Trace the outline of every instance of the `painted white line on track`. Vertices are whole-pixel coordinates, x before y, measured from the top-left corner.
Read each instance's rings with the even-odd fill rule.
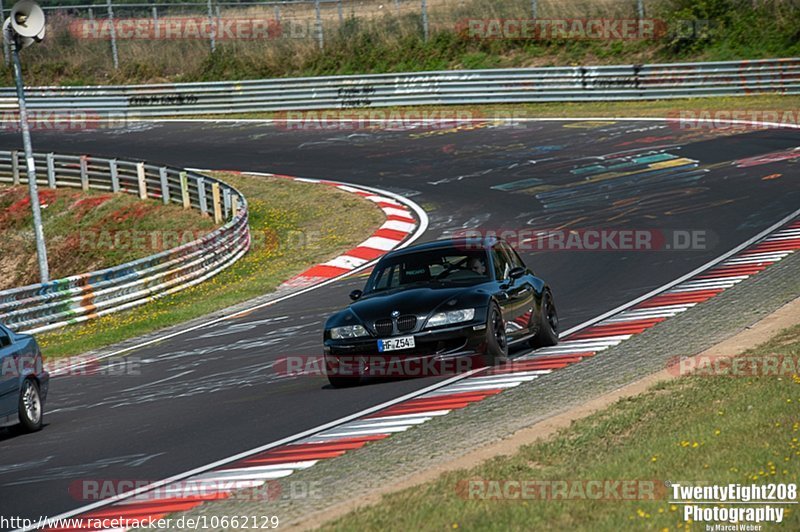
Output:
[[[318,460],[302,460],[304,461],[288,462],[283,462],[279,464],[261,465],[255,465],[244,468],[219,469],[218,471],[225,472],[250,470],[267,471],[285,469],[305,469],[311,467],[320,461]],[[195,478],[201,478],[200,476]]]
[[[391,415],[373,418],[370,419],[410,419],[421,418],[423,417],[428,418],[438,416],[442,416],[448,414],[451,410],[437,410],[433,411],[428,411],[420,413]],[[427,397],[423,395],[422,397]]]
[[[395,426],[391,427],[383,427],[371,429],[364,428],[362,429],[345,429],[322,433],[309,439],[313,440],[320,438],[330,438],[334,437],[338,439],[346,437],[367,436],[380,434],[397,433],[406,431],[409,427],[407,426]]]
[[[227,474],[223,471],[215,471],[213,474],[203,475],[199,477],[207,481],[222,482],[237,480],[270,480],[282,478],[292,475],[295,471],[292,469],[282,469],[280,470],[262,472],[252,472],[248,470],[242,473],[237,473]]]
[[[369,429],[385,427],[396,427],[400,428],[402,427],[409,428],[414,425],[419,425],[424,423],[431,418],[420,418],[412,420],[389,421],[381,420],[379,417],[365,421],[353,422],[344,426],[348,429]]]

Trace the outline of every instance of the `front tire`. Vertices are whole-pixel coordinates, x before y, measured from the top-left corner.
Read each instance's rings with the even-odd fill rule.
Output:
[[[26,379],[23,383],[20,392],[18,407],[18,413],[21,426],[24,431],[29,432],[34,432],[42,429],[43,417],[43,410],[40,392],[38,384],[34,379]]]
[[[342,374],[341,369],[341,363],[332,364],[330,360],[326,360],[326,375],[330,384],[334,388],[344,388],[353,387],[361,384],[363,377],[361,374]]]
[[[530,341],[531,347],[536,348],[551,346],[557,345],[559,340],[558,329],[558,316],[554,301],[550,292],[545,292],[542,297],[539,328],[536,334]]]
[[[351,376],[352,377],[345,377],[328,375],[328,379],[330,384],[333,388],[345,388],[352,387],[356,386],[360,384],[360,378]]]
[[[494,366],[503,364],[508,361],[508,342],[504,324],[500,310],[495,302],[490,306],[487,318],[485,366]]]

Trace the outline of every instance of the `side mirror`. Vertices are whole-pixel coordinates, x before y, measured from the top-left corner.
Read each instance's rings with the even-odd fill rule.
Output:
[[[517,267],[512,268],[509,272],[509,277],[511,280],[515,280],[521,277],[525,274],[525,268],[517,266],[519,267]]]
[[[356,301],[362,297],[363,293],[361,290],[356,289],[352,291],[349,295],[349,296],[352,301]]]

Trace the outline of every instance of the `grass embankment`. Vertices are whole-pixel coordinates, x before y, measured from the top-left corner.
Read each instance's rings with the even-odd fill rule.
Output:
[[[214,229],[214,222],[194,211],[186,211],[175,205],[166,206],[155,200],[141,201],[136,196],[64,189],[39,188],[39,192],[51,279],[56,279],[117,265],[162,251],[180,244],[182,238],[194,239]],[[32,228],[32,216],[27,186],[0,186],[0,269],[4,273],[0,278],[0,290],[40,282]]]
[[[672,118],[679,119],[684,112],[686,118],[704,118],[723,122],[726,118],[745,120],[779,121],[783,118],[790,126],[800,120],[797,114],[800,103],[800,97],[780,95],[759,95],[757,96],[695,98],[646,101],[611,101],[522,104],[510,108],[506,106],[482,106],[479,111],[481,116],[518,118],[522,117],[543,118],[586,117],[621,117],[632,118],[643,117]],[[726,111],[740,113],[741,116],[719,114],[710,116],[702,114],[713,111]],[[784,117],[783,112],[792,112],[792,115]]]
[[[465,68],[469,69],[550,65],[644,63],[695,60],[721,60],[795,56],[800,54],[800,10],[793,1],[749,2],[738,0],[667,0],[663,2],[646,2],[646,17],[660,20],[656,37],[647,39],[542,39],[474,38],[464,28],[468,19],[528,19],[532,3],[526,0],[472,1],[429,0],[430,39],[424,40],[418,2],[371,0],[357,3],[344,2],[343,20],[340,24],[336,5],[328,3],[322,13],[326,46],[320,51],[315,35],[313,5],[282,6],[282,37],[263,40],[221,40],[212,55],[206,40],[121,40],[118,44],[121,68],[114,70],[108,41],[75,37],[68,27],[76,18],[51,11],[47,36],[43,43],[24,51],[26,83],[70,85],[170,81],[200,81]],[[636,3],[605,0],[539,0],[538,15],[539,19],[590,18],[636,19]],[[223,11],[223,17],[274,18],[272,6],[265,8],[234,8]],[[117,11],[117,17],[150,17],[148,9]],[[204,17],[202,12],[165,12],[161,15]],[[2,72],[4,85],[13,84],[9,67]]]
[[[574,424],[550,439],[522,447],[516,454],[487,461],[472,468],[444,474],[436,481],[385,496],[379,504],[358,510],[322,527],[326,530],[589,530],[593,531],[706,529],[704,523],[684,523],[682,505],[670,504],[668,490],[656,500],[482,500],[463,497],[465,482],[471,480],[649,480],[718,485],[737,484],[798,483],[800,474],[800,375],[737,378],[721,376],[690,376],[660,383],[642,394],[621,401]],[[755,357],[779,354],[796,360],[800,353],[800,326],[794,326],[741,356]],[[766,524],[764,530],[800,530],[800,514],[794,505],[780,505],[786,511],[781,525]]]
[[[471,122],[490,122],[492,118],[508,121],[521,118],[569,118],[614,117],[637,118],[641,117],[701,119],[714,120],[721,128],[726,119],[776,121],[789,125],[800,124],[800,96],[777,95],[695,98],[643,101],[563,102],[473,106],[457,105],[444,107],[392,107],[368,109],[245,113],[238,114],[234,117],[227,115],[202,115],[197,118],[240,120],[255,119],[274,120],[292,129],[338,129],[337,119],[349,120],[367,127],[384,128],[406,124],[423,123],[427,120],[434,124],[453,125],[465,126]],[[439,128],[431,127],[430,135],[435,135]],[[719,114],[708,114],[716,111],[723,112]]]
[[[239,189],[248,200],[250,225],[253,241],[251,251],[231,267],[206,282],[130,311],[111,315],[85,323],[36,336],[46,357],[54,358],[78,354],[186,321],[272,291],[281,283],[311,266],[329,259],[353,247],[368,237],[383,222],[383,213],[372,203],[352,194],[345,193],[331,187],[295,182],[284,179],[243,176],[225,173],[214,174]]]

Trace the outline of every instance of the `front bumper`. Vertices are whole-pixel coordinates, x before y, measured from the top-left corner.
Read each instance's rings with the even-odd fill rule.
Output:
[[[336,375],[402,377],[437,376],[462,372],[475,367],[474,359],[486,352],[486,323],[471,323],[413,333],[393,335],[392,337],[414,336],[415,348],[386,352],[378,352],[378,338],[373,336],[346,340],[325,339],[324,348],[327,371]]]

